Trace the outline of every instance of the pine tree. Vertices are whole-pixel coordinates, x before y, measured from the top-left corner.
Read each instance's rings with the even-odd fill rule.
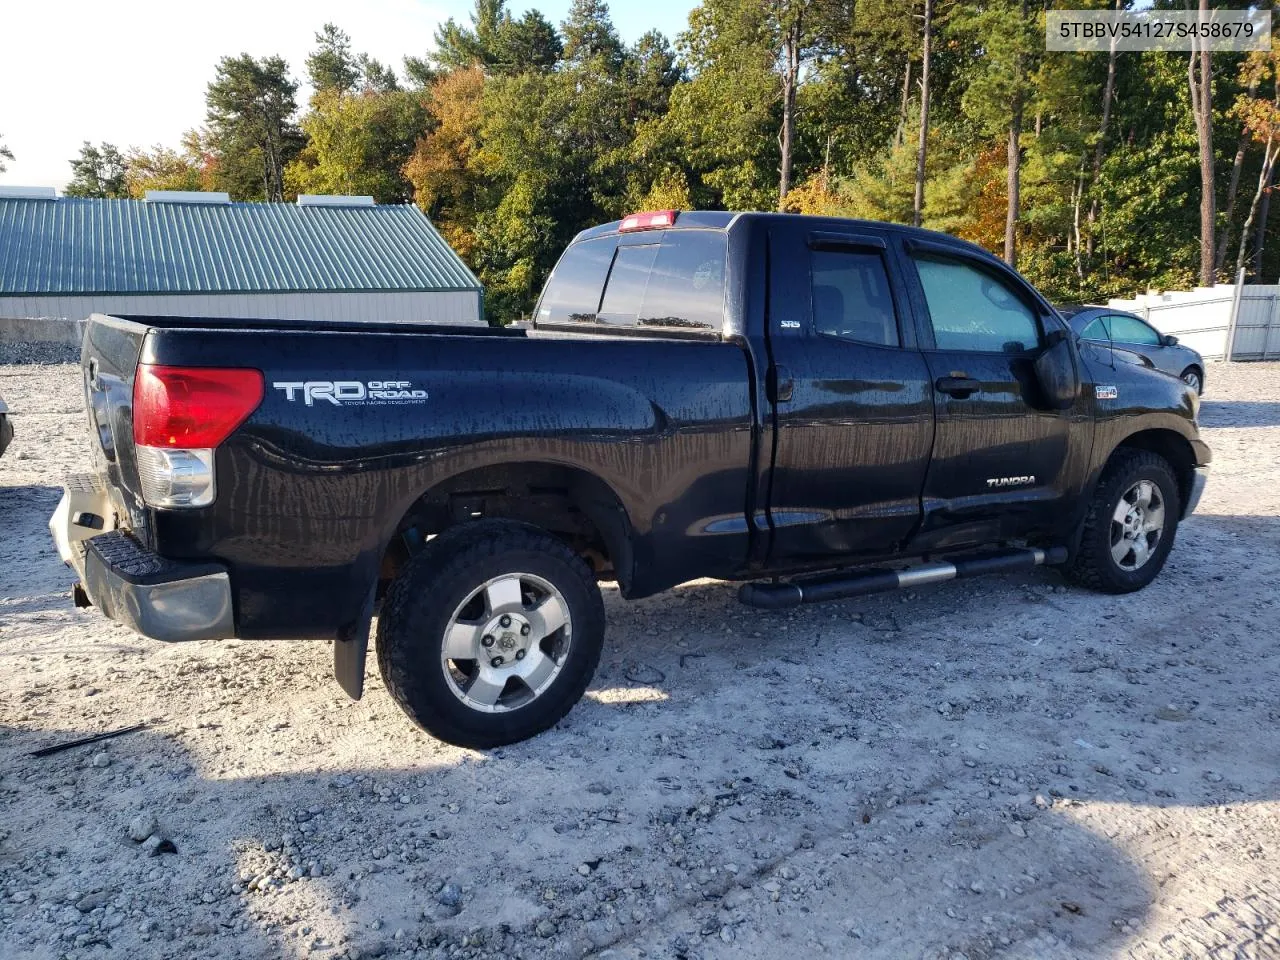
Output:
[[[126,180],[127,167],[125,158],[117,146],[104,142],[98,147],[85,140],[78,157],[70,162],[74,176],[65,189],[66,196],[94,198],[123,198],[129,196]]]
[[[296,98],[297,84],[289,77],[287,64],[281,57],[268,57],[258,61],[248,54],[224,58],[217,65],[215,79],[207,87],[206,100],[210,142],[218,157],[218,178],[230,192],[244,199],[284,200],[284,168],[301,147],[302,137],[292,118],[297,109]]]

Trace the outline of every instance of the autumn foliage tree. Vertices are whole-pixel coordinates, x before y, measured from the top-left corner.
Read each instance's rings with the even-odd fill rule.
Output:
[[[447,240],[466,258],[470,258],[475,248],[474,226],[481,204],[481,184],[475,168],[475,158],[479,145],[479,135],[485,80],[481,67],[473,65],[444,74],[433,85],[429,93],[427,110],[433,129],[418,140],[402,171],[413,188],[416,201],[440,226]]]
[[[298,193],[367,193],[383,203],[415,202],[485,283],[489,317],[502,323],[527,314],[561,250],[581,229],[638,209],[760,209],[921,223],[971,240],[1008,259],[1054,299],[1094,301],[1143,289],[1228,279],[1237,262],[1259,277],[1280,271],[1269,208],[1280,148],[1272,54],[1188,53],[1048,53],[1044,43],[1044,3],[1021,0],[701,0],[678,36],[620,37],[605,0],[573,0],[558,26],[534,9],[515,15],[504,0],[476,0],[471,13],[442,23],[429,50],[410,51],[398,71],[360,51],[339,25],[323,23],[300,70],[310,89],[299,111],[299,84],[281,58],[227,57],[217,65],[208,91],[206,121],[177,147],[123,151],[123,186],[132,197],[151,189],[223,189],[238,200],[289,199]],[[119,194],[119,179],[90,155],[83,186],[97,195]],[[1125,9],[1131,0],[1075,0],[1081,7]]]

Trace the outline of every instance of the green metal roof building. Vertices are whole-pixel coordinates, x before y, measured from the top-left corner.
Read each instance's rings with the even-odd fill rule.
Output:
[[[57,197],[52,190],[0,186],[0,318],[65,318],[77,321],[93,313],[396,322],[482,323],[482,286],[420,210],[410,205],[375,205],[369,197],[301,196],[296,203],[232,203],[225,193],[150,192],[145,200],[110,200]]]

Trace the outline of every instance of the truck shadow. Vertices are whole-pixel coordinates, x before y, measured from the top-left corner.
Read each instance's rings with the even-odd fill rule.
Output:
[[[37,597],[68,589],[73,578],[56,554],[47,525],[62,493],[61,488],[38,484],[14,486],[0,486],[0,597]]]
[[[1205,400],[1201,402],[1199,419],[1202,426],[1207,428],[1238,427],[1258,428],[1280,425],[1280,402],[1264,401],[1243,401]]]
[[[619,956],[777,957],[814,940],[836,956],[1103,956],[1209,952],[1211,936],[1250,939],[1275,906],[1272,886],[1246,887],[1250,821],[1216,828],[1212,859],[1194,844],[1179,851],[1160,837],[1195,834],[1201,810],[1277,799],[1274,721],[1267,678],[1280,666],[1264,622],[1222,616],[1267,601],[1280,555],[1256,559],[1247,580],[1218,580],[1242,522],[1280,535],[1277,518],[1197,517],[1135,619],[1131,601],[1064,588],[1053,572],[958,582],[929,590],[766,614],[739,606],[732,585],[702,583],[631,605],[606,590],[611,636],[590,696],[543,737],[485,754],[446,747],[410,727],[375,680],[359,705],[336,699],[324,678],[329,652],[320,645],[199,644],[131,653],[90,698],[26,683],[0,707],[0,838],[0,952],[7,957],[72,956],[267,957],[395,954],[560,957],[617,949]],[[1203,870],[1224,894],[1212,914],[1146,933],[1166,873],[1188,883]],[[165,716],[143,732],[38,760],[28,752],[101,725],[116,727]],[[178,852],[152,857],[126,834],[138,814],[154,814]],[[48,716],[98,718],[57,729]]]

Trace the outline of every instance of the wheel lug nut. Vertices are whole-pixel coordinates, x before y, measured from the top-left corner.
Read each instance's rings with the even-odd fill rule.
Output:
[[[516,652],[515,657],[516,661],[523,660],[526,654],[525,650],[521,649]]]
[[[531,628],[529,624],[525,624],[521,627],[520,632],[522,636],[527,636],[531,633]]]
[[[509,615],[504,614],[500,619],[500,625],[505,628],[510,626],[512,621]]]
[[[491,659],[491,665],[495,667],[501,667],[505,661],[503,657],[498,656]]]
[[[496,639],[491,635],[484,635],[481,642],[483,647],[488,648],[492,647]]]

